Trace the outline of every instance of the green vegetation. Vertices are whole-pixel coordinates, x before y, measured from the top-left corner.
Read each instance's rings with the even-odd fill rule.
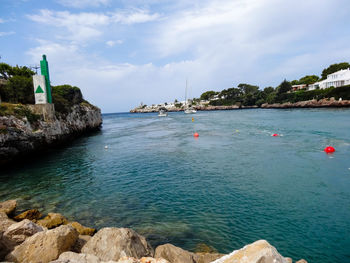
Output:
[[[53,86],[52,87],[52,95],[53,101],[55,105],[55,110],[56,112],[66,114],[70,112],[73,105],[79,104],[83,102],[84,102],[82,94],[79,88],[74,86],[72,86],[65,84],[67,85]]]
[[[321,80],[317,75],[307,75],[297,80],[290,81],[285,80],[278,86],[276,88],[272,87],[267,87],[263,90],[260,90],[258,86],[243,83],[238,85],[237,88],[232,87],[232,88],[222,90],[221,92],[211,91],[204,92],[199,98],[203,100],[210,100],[209,104],[215,106],[225,106],[236,105],[251,106],[255,105],[260,106],[265,103],[271,104],[274,103],[279,103],[305,101],[307,100],[329,98],[333,97],[336,99],[342,98],[343,99],[350,99],[350,86],[339,87],[337,88],[332,87],[328,89],[319,90],[319,89],[308,91],[306,89],[293,92],[292,89],[292,85],[297,85],[304,84],[309,85]],[[346,62],[331,65],[322,71],[322,78],[326,78],[329,75],[339,70],[349,68],[350,64]]]
[[[12,115],[18,118],[22,118],[26,117],[28,121],[32,124],[36,122],[41,119],[41,116],[33,113],[28,106],[20,104],[2,103],[0,106],[0,116],[5,116]]]
[[[13,67],[5,63],[0,63],[0,97],[2,101],[14,104],[34,104],[35,102],[33,88],[33,82],[32,77],[35,73],[27,67],[21,67],[17,66]],[[78,87],[67,85],[62,85],[58,86],[52,86],[52,94],[53,102],[55,105],[55,109],[58,114],[65,114],[70,112],[72,107],[77,104],[84,103],[90,105],[88,102],[84,101],[81,91]],[[0,110],[0,114],[17,114],[18,116],[22,115],[27,117],[29,121],[34,121],[38,118],[29,114],[30,109],[24,106],[15,112],[9,104],[5,104]]]
[[[209,100],[213,98],[214,98],[215,95],[219,94],[219,92],[211,91],[206,91],[208,92],[204,92],[200,97],[201,100]]]
[[[17,66],[13,67],[5,63],[0,63],[0,78],[5,80],[6,84],[0,84],[0,94],[2,101],[13,103],[34,104],[33,83],[32,79],[32,75],[34,75],[33,71],[26,67],[21,67]]]

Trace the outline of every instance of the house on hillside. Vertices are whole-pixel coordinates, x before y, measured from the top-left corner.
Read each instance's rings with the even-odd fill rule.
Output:
[[[309,85],[309,90],[320,89],[325,89],[333,86],[334,87],[339,87],[347,85],[350,85],[350,68],[342,70],[341,70],[328,75],[327,78],[327,79],[317,82],[313,84]]]
[[[308,86],[307,84],[300,84],[298,85],[292,85],[292,90],[290,91],[294,92],[300,90],[304,90],[302,89],[306,90]]]

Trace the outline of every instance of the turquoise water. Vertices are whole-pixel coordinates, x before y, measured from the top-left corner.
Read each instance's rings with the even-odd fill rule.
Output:
[[[1,171],[0,182],[0,200],[19,198],[19,210],[36,207],[45,212],[59,212],[86,225],[100,228],[106,226],[131,227],[147,237],[153,245],[168,242],[192,250],[200,243],[206,243],[224,254],[259,239],[267,239],[283,255],[297,259],[304,258],[311,262],[350,262],[350,109],[321,109],[267,110],[258,109],[230,111],[199,112],[195,115],[186,115],[182,113],[170,113],[168,118],[158,118],[156,114],[118,114],[104,115],[104,123],[102,131],[80,139],[62,149],[55,149],[31,164],[19,165],[10,170]],[[336,152],[332,155],[327,155],[321,150],[328,145],[335,146]],[[200,135],[197,140],[193,136],[195,130]],[[273,132],[284,136],[272,137]]]

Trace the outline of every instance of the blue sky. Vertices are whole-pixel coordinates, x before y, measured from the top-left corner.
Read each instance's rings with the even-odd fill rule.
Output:
[[[70,84],[80,87],[86,99],[101,108],[103,112],[118,112],[127,111],[143,102],[147,104],[159,103],[176,99],[184,101],[186,77],[188,78],[192,97],[198,97],[207,90],[220,90],[236,86],[240,83],[248,83],[258,85],[262,88],[269,86],[277,86],[283,79],[294,80],[308,74],[320,74],[323,68],[331,64],[350,60],[350,0],[203,0],[199,1],[141,0],[0,0],[0,49],[1,61],[14,65],[34,65],[39,63],[42,54],[46,53],[50,68],[50,77],[53,85]]]

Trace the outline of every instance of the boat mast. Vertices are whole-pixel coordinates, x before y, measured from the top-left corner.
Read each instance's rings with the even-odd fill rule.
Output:
[[[186,77],[186,83],[185,96],[185,107],[187,104],[187,90],[188,80]]]

